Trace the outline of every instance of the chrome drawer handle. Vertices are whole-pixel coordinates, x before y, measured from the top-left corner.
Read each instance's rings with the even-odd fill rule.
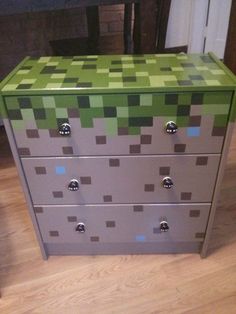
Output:
[[[79,190],[79,184],[78,180],[74,179],[72,179],[68,185],[68,189],[71,191],[75,191]]]
[[[80,233],[84,233],[85,231],[85,224],[83,222],[79,222],[77,225],[75,230]]]
[[[59,132],[60,135],[65,136],[69,136],[71,133],[71,126],[67,123],[63,123],[59,128],[58,132]]]
[[[166,126],[166,132],[169,134],[173,134],[177,132],[178,128],[177,124],[175,122],[171,121],[169,121],[168,123],[167,121],[165,128]]]
[[[160,231],[162,232],[166,232],[170,229],[167,221],[164,220],[160,222]]]
[[[173,187],[174,184],[172,179],[169,177],[165,177],[164,179],[163,177],[162,183],[164,188],[169,189],[172,187]]]

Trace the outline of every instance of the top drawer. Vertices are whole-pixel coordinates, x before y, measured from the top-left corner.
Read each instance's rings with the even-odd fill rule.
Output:
[[[199,92],[136,94],[73,95],[38,96],[12,97],[5,97],[6,106],[13,130],[20,156],[53,156],[114,155],[145,154],[210,153],[217,153],[221,151],[227,124],[232,92],[222,92]],[[178,127],[176,134],[167,134],[165,125],[169,121],[174,121]],[[68,123],[70,127],[70,135],[59,135],[58,130],[63,123]]]

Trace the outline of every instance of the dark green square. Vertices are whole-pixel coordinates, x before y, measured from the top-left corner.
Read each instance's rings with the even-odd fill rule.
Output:
[[[138,95],[128,95],[128,106],[140,106],[140,96]]]
[[[89,96],[77,96],[78,103],[80,108],[90,108]]]
[[[103,108],[104,112],[104,117],[115,117],[117,116],[117,112],[116,107],[105,107]]]

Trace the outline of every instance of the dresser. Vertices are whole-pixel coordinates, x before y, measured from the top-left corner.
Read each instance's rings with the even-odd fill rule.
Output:
[[[181,54],[50,57],[26,57],[2,83],[0,103],[1,113],[27,201],[30,214],[44,259],[50,255],[93,254],[196,253],[206,256],[229,145],[235,119],[235,76],[212,54]]]

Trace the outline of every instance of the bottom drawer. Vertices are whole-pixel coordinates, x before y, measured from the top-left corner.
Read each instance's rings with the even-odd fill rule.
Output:
[[[35,212],[42,236],[44,242],[49,254],[94,254],[147,253],[165,251],[169,252],[188,251],[192,251],[190,247],[195,247],[194,251],[198,251],[199,245],[203,240],[210,208],[210,204],[178,204],[168,205],[158,204],[132,205],[95,205],[51,206],[35,207]]]

